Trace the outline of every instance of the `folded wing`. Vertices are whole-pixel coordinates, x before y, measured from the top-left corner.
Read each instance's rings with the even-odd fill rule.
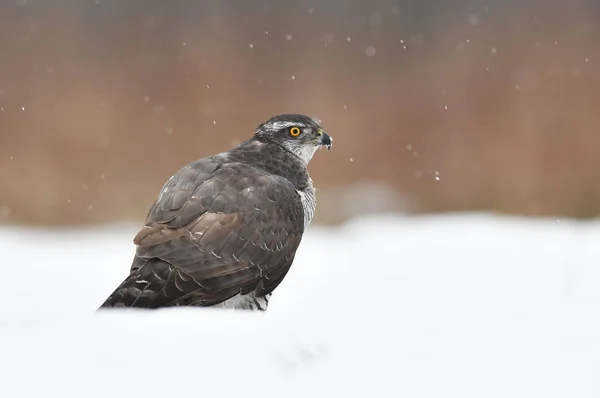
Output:
[[[137,247],[130,274],[101,307],[119,306],[152,308],[181,305],[213,305],[239,294],[254,292],[258,297],[269,293],[280,283],[291,265],[303,233],[303,216],[302,203],[292,184],[283,178],[267,174],[250,166],[238,163],[222,163],[217,156],[195,162],[182,169],[166,183],[149,213],[144,226],[133,240]]]

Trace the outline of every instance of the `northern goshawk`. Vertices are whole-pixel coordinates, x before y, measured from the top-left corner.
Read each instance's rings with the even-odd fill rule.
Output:
[[[289,114],[276,116],[258,126],[252,138],[225,152],[197,160],[182,168],[166,182],[149,212],[143,227],[134,238],[136,251],[129,275],[99,308],[118,307],[156,308],[175,306],[210,306],[265,311],[274,288],[281,283],[291,266],[303,235],[315,212],[315,191],[307,167],[316,150],[321,147],[331,148],[332,140],[313,119],[303,115]]]

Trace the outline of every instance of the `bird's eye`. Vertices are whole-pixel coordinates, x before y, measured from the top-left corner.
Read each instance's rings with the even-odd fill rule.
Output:
[[[301,131],[300,130],[298,127],[293,127],[291,128],[290,128],[289,132],[291,136],[295,137],[299,136]]]

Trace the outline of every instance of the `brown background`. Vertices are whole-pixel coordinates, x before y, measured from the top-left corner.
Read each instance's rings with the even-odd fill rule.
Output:
[[[309,169],[320,191],[317,222],[338,222],[366,211],[403,211],[416,212],[486,210],[529,215],[595,217],[600,213],[600,135],[597,126],[600,116],[600,46],[599,7],[590,1],[288,1],[279,1],[5,0],[0,2],[0,222],[52,225],[141,220],[165,180],[186,162],[226,149],[251,135],[257,124],[280,112],[304,113],[322,119],[324,128],[336,139],[332,152],[318,152]]]

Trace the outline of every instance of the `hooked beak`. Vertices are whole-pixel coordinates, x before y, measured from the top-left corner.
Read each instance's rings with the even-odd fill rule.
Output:
[[[318,134],[320,138],[319,141],[319,145],[328,147],[327,148],[329,152],[332,146],[332,137],[331,137],[326,133],[320,129],[319,130]]]

